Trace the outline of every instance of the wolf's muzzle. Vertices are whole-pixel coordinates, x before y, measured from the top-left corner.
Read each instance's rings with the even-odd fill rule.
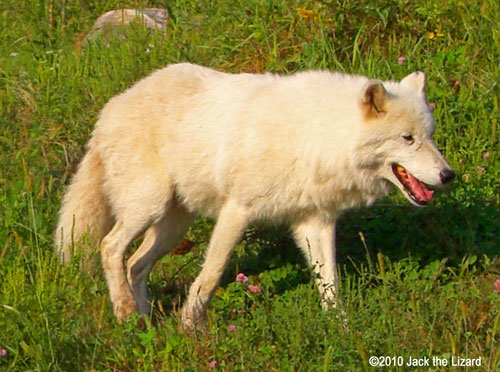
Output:
[[[455,178],[455,173],[450,169],[445,169],[440,172],[440,177],[442,184],[445,184],[449,182]]]

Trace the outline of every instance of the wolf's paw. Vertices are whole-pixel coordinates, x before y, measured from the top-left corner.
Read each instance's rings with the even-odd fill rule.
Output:
[[[193,332],[200,331],[205,332],[207,329],[207,320],[206,311],[203,309],[198,309],[194,307],[188,307],[187,305],[183,307],[182,316],[182,329],[188,332]]]
[[[140,298],[135,298],[136,307],[136,311],[140,314],[145,315],[151,315],[152,306],[150,302],[146,299]]]
[[[119,319],[124,319],[128,318],[131,314],[137,311],[136,305],[133,299],[129,298],[127,298],[116,302],[113,306],[115,316]]]
[[[322,302],[322,307],[323,311],[327,312],[329,318],[338,322],[343,326],[344,330],[348,331],[349,329],[348,320],[347,315],[342,305],[342,302],[339,302],[334,299],[323,299]]]
[[[349,325],[349,321],[347,315],[345,311],[342,307],[336,307],[338,306],[334,307],[332,307],[328,310],[327,315],[329,319],[335,322],[336,322],[347,332],[350,330]]]

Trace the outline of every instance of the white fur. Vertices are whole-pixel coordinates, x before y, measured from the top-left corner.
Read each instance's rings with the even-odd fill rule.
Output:
[[[88,146],[88,151],[65,196],[56,233],[60,254],[66,262],[70,257],[70,248],[87,229],[99,240],[102,236],[102,258],[115,314],[122,318],[133,311],[148,312],[147,277],[155,262],[174,247],[186,232],[195,213],[202,212],[217,219],[203,269],[191,288],[183,313],[184,324],[191,326],[203,319],[204,313],[232,251],[248,224],[256,220],[282,221],[290,224],[297,242],[318,274],[318,282],[325,306],[335,302],[336,283],[335,254],[335,221],[342,210],[361,204],[370,204],[389,190],[390,181],[397,184],[389,166],[395,162],[401,164],[424,182],[439,185],[439,171],[449,167],[432,142],[434,123],[425,99],[423,75],[412,74],[400,83],[375,81],[362,77],[322,71],[306,71],[289,76],[241,74],[233,75],[182,62],[155,72],[109,102],[103,109]],[[123,264],[124,254],[131,241],[146,229],[145,239],[137,252],[128,260],[126,273]],[[411,132],[417,143],[410,147],[400,137]]]

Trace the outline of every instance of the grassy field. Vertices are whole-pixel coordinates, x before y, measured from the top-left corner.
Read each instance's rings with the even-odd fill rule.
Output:
[[[400,366],[373,368],[368,364],[370,356],[462,358],[481,358],[481,368],[427,366],[416,371],[500,371],[500,294],[494,291],[494,281],[500,278],[500,137],[498,133],[500,82],[500,5],[497,0],[447,0],[284,1],[174,0],[168,2],[171,18],[166,34],[148,31],[135,24],[126,33],[126,40],[110,38],[83,45],[82,40],[100,14],[115,8],[165,7],[162,1],[75,0],[71,1],[1,0],[0,11],[0,371],[358,371],[408,371]],[[231,72],[291,72],[311,68],[325,68],[396,80],[417,69],[427,73],[429,101],[435,103],[436,141],[459,176],[452,186],[441,192],[427,209],[414,209],[398,194],[382,200],[373,208],[349,212],[340,221],[338,247],[347,327],[335,311],[323,312],[309,271],[283,226],[253,226],[238,246],[209,309],[209,334],[188,336],[179,330],[178,313],[188,287],[198,272],[213,222],[200,217],[187,236],[196,245],[188,254],[166,256],[154,270],[149,286],[156,306],[151,320],[132,319],[121,324],[113,316],[99,262],[81,267],[78,258],[63,268],[55,257],[52,238],[61,196],[80,157],[101,108],[108,99],[157,68],[179,61],[189,61]],[[246,285],[234,279],[241,271],[263,290],[252,294]]]

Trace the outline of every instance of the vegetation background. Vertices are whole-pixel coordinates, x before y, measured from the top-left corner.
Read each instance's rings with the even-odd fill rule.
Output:
[[[219,0],[125,1],[111,0],[1,0],[0,15],[0,371],[156,371],[369,371],[369,356],[481,358],[481,368],[429,367],[421,371],[500,370],[499,323],[500,263],[496,255],[500,246],[500,159],[498,127],[500,85],[500,3],[496,0],[415,0],[302,0]],[[213,222],[200,217],[187,236],[196,246],[187,254],[164,257],[154,272],[149,285],[156,306],[150,321],[137,318],[121,323],[114,319],[99,262],[82,267],[78,258],[63,268],[55,257],[52,238],[61,196],[80,157],[99,112],[107,100],[157,68],[179,61],[189,61],[231,72],[271,72],[288,73],[309,68],[337,70],[396,80],[417,69],[427,73],[429,101],[435,104],[436,141],[458,174],[453,186],[440,192],[427,209],[413,208],[398,195],[380,201],[374,208],[351,211],[342,218],[338,234],[346,326],[334,310],[322,313],[312,278],[284,227],[268,225],[251,227],[237,249],[209,311],[210,331],[205,335],[187,336],[178,329],[179,306],[199,268]],[[124,32],[127,38],[109,37],[81,43],[98,16],[111,9],[169,6],[170,16],[167,34],[144,29],[139,22]],[[262,292],[253,293],[234,277],[243,271]],[[401,371],[406,367],[391,366],[380,370]]]

